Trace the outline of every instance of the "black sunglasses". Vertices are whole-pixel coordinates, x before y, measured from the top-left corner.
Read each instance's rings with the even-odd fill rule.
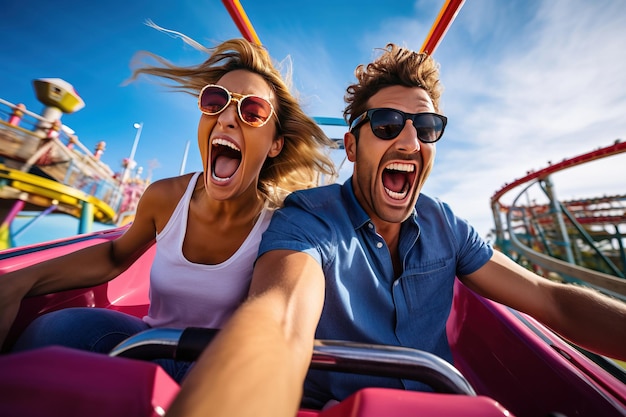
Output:
[[[375,136],[384,140],[390,140],[396,138],[404,128],[407,120],[411,120],[416,130],[418,139],[424,143],[433,143],[437,141],[442,137],[447,121],[447,117],[434,113],[425,112],[423,113],[406,113],[397,109],[387,108],[374,108],[368,110],[359,116],[351,123],[350,132],[356,129],[361,125],[369,120],[372,131]]]

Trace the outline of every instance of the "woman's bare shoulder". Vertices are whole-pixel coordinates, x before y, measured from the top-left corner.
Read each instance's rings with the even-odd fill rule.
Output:
[[[158,217],[159,212],[166,214],[168,218],[184,194],[192,178],[193,174],[187,174],[178,177],[174,177],[157,180],[148,186],[142,196],[139,203],[140,209],[144,208]]]
[[[191,179],[194,174],[192,173],[180,176],[161,179],[150,184],[143,195],[148,194],[149,197],[160,199],[163,198],[170,200],[178,201],[182,196],[187,188]]]

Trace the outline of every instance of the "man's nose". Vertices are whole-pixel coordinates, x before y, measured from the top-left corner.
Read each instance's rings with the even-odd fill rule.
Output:
[[[421,144],[419,140],[417,135],[417,131],[413,124],[413,121],[407,120],[402,131],[400,133],[396,139],[395,145],[398,150],[408,153],[412,153],[419,152],[421,148]]]

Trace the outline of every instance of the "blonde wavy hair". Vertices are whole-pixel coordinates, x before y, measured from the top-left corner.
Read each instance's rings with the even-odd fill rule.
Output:
[[[408,87],[421,87],[427,92],[431,99],[436,113],[440,111],[439,101],[443,90],[439,77],[439,65],[431,56],[425,53],[420,53],[389,43],[383,50],[381,55],[371,63],[365,65],[361,64],[355,69],[356,83],[349,86],[345,98],[347,105],[344,111],[344,118],[349,126],[354,119],[367,110],[369,98],[386,86],[400,85]]]
[[[185,67],[177,66],[165,59],[152,53],[143,51],[132,62],[137,63],[141,57],[150,57],[158,62],[159,66],[145,65],[135,68],[129,81],[133,81],[142,74],[155,76],[171,80],[178,84],[167,87],[197,96],[202,88],[208,84],[215,84],[222,76],[234,70],[243,69],[260,75],[269,84],[276,98],[277,135],[284,135],[284,144],[282,150],[276,157],[267,159],[262,167],[257,188],[272,207],[280,207],[284,199],[290,192],[319,185],[322,178],[326,178],[328,183],[334,181],[337,175],[334,164],[327,153],[327,149],[336,147],[315,121],[305,114],[295,97],[291,93],[287,82],[280,73],[266,49],[243,39],[231,39],[211,48],[204,47],[181,33],[162,28],[149,21],[148,25],[164,32],[174,35],[195,48],[208,54],[209,58],[201,64]]]

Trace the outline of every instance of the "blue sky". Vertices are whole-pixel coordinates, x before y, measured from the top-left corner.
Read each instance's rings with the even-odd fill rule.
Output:
[[[611,144],[626,133],[626,63],[622,56],[626,48],[626,1],[548,0],[467,0],[434,56],[440,62],[444,94],[441,103],[450,123],[439,145],[435,166],[424,192],[444,199],[485,237],[494,224],[489,199],[496,190],[533,169]],[[187,141],[191,142],[185,172],[201,169],[196,142],[196,128],[199,116],[193,97],[171,92],[146,78],[125,86],[134,52],[146,49],[181,65],[200,62],[206,57],[179,41],[144,25],[147,18],[168,29],[180,31],[208,46],[240,35],[220,0],[111,0],[107,2],[12,0],[3,2],[0,23],[3,45],[0,49],[0,97],[14,103],[22,103],[38,114],[44,108],[35,98],[31,82],[37,78],[62,78],[73,85],[87,105],[81,110],[61,118],[90,150],[101,140],[108,142],[103,160],[116,171],[131,151],[137,121],[145,123],[134,159],[155,179],[178,175]],[[353,71],[357,64],[371,62],[377,48],[393,42],[419,50],[444,0],[278,1],[267,2],[240,0],[262,42],[277,61],[290,61],[293,71],[293,85],[310,116],[342,117],[344,88],[353,81]],[[625,192],[625,156],[617,156],[554,175],[555,191],[560,198],[580,198]],[[330,136],[342,137],[343,130],[329,129]]]

